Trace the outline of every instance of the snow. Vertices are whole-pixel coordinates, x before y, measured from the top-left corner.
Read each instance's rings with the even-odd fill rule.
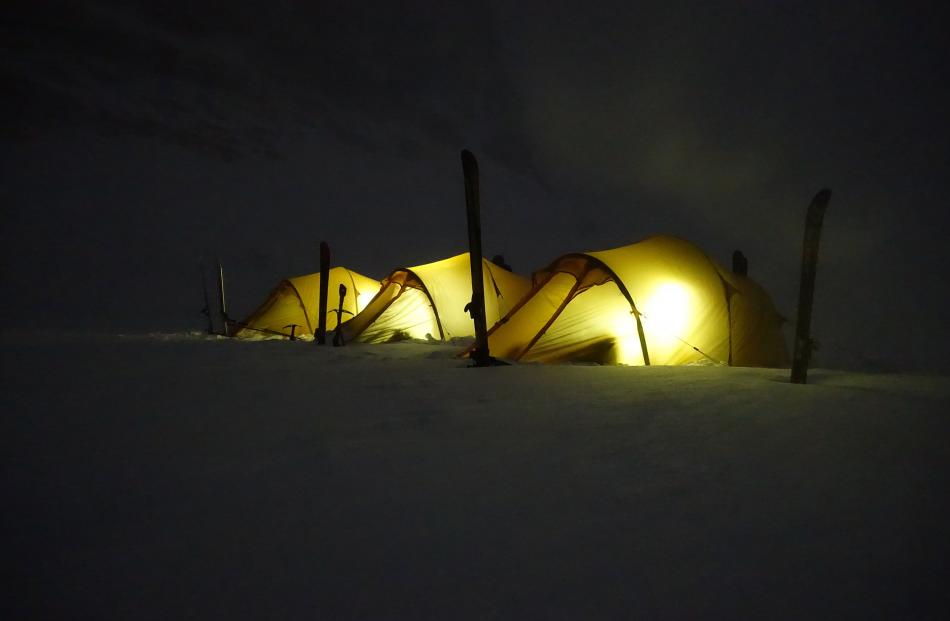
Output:
[[[281,619],[946,618],[950,605],[943,578],[950,548],[947,508],[950,382],[941,376],[812,370],[807,386],[790,385],[787,370],[716,367],[628,367],[519,365],[469,370],[457,344],[406,343],[335,348],[282,341],[243,342],[194,334],[102,335],[2,335],[3,517],[12,611],[3,618],[188,619]]]

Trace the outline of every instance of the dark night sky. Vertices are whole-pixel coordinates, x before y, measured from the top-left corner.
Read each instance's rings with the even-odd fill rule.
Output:
[[[197,257],[221,255],[228,271],[235,314],[248,312],[282,276],[316,271],[316,243],[328,239],[338,262],[371,276],[464,251],[465,235],[459,148],[470,147],[481,158],[485,253],[501,252],[524,274],[567,252],[615,247],[657,232],[686,236],[723,264],[737,246],[750,258],[751,274],[770,290],[784,314],[794,316],[803,216],[811,196],[824,185],[835,191],[824,228],[814,331],[823,345],[817,363],[868,368],[946,368],[947,214],[950,91],[940,66],[949,65],[944,3],[810,2],[706,3],[568,2],[270,2],[32,2],[5,3],[0,19],[2,248],[3,328],[162,330],[201,327]]]

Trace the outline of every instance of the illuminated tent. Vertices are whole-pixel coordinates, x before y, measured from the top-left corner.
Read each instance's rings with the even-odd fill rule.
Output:
[[[474,325],[470,316],[464,309],[472,297],[471,275],[469,253],[464,253],[447,259],[414,267],[397,269],[382,281],[382,286],[377,294],[358,315],[343,325],[344,339],[375,343],[411,338],[443,340],[474,336]],[[511,309],[530,288],[530,281],[483,259],[483,273],[487,324],[491,325]]]
[[[271,293],[265,302],[245,320],[239,324],[235,336],[246,338],[250,337],[289,336],[291,331],[290,325],[297,325],[295,336],[312,336],[318,325],[317,315],[319,304],[321,274],[315,273],[282,280]],[[328,330],[333,330],[338,324],[336,311],[339,305],[339,284],[347,287],[343,308],[354,315],[360,312],[379,290],[380,282],[342,267],[334,267],[329,272],[328,298],[326,323]]]
[[[613,250],[564,255],[534,275],[532,291],[488,333],[491,355],[508,359],[543,361],[588,361],[604,363],[676,365],[707,361],[721,362],[741,366],[780,366],[788,361],[781,329],[783,321],[765,291],[751,280],[721,268],[690,243],[673,237],[659,236]]]

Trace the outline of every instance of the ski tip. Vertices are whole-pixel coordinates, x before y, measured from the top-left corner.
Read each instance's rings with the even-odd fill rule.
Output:
[[[831,190],[827,188],[822,188],[816,195],[813,202],[824,203],[828,203],[830,199],[832,194]]]
[[[477,161],[473,153],[467,149],[463,149],[461,152],[461,159],[463,167],[467,167],[472,166],[477,167]]]

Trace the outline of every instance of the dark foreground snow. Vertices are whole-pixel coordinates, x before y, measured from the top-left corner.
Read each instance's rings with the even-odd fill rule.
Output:
[[[945,576],[950,550],[947,491],[950,477],[950,391],[946,378],[815,371],[809,386],[788,385],[786,371],[713,367],[651,368],[528,365],[475,370],[453,357],[456,347],[410,344],[319,349],[307,343],[229,341],[186,336],[27,338],[2,336],[3,523],[8,619],[421,619],[948,618],[950,611]]]

